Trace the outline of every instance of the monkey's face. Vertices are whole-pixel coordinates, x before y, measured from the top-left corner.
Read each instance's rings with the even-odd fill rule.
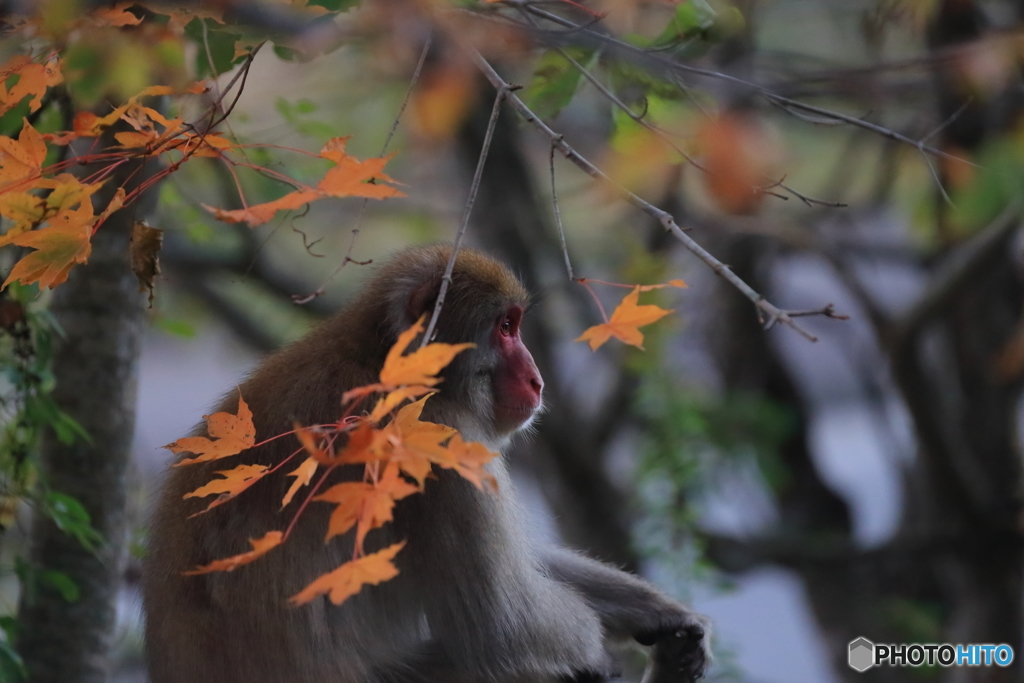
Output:
[[[520,326],[523,314],[523,307],[513,304],[495,322],[489,341],[498,361],[491,377],[493,404],[493,423],[497,436],[507,435],[528,425],[540,409],[542,404],[543,381],[530,352],[523,343],[520,334]]]

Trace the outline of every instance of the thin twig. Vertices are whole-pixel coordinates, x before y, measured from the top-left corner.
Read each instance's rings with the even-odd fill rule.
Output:
[[[640,62],[664,70],[723,81],[738,85],[760,96],[770,103],[789,109],[793,109],[834,121],[844,123],[871,131],[885,138],[900,142],[937,157],[973,163],[885,127],[857,117],[826,109],[780,95],[766,87],[733,75],[675,62],[602,33],[584,28],[574,22],[535,6],[528,0],[504,0],[507,5],[520,9],[564,27],[578,29],[579,34],[615,54],[632,56],[634,62]],[[539,28],[538,33],[548,33]]]
[[[470,216],[479,188],[486,159],[488,155],[502,102],[507,97],[513,97],[510,85],[502,81],[495,85],[497,92],[475,171],[460,227],[456,235],[432,314],[420,345],[421,348],[429,344],[437,323],[452,276],[458,251],[467,229]]]
[[[617,189],[627,201],[658,221],[670,233],[717,274],[736,288],[757,307],[759,318],[768,328],[779,321],[791,327],[810,341],[817,341],[817,337],[799,325],[784,311],[768,301],[682,230],[676,223],[671,214],[657,207],[616,183],[568,144],[561,135],[554,132],[513,93],[509,91],[510,86],[479,53],[473,50],[471,56],[478,68],[499,92],[505,92],[505,98],[524,119],[549,138],[550,144],[569,160],[591,177],[608,183]]]
[[[349,262],[360,264],[367,264],[372,261],[358,261],[351,258],[356,236],[358,235],[369,199],[364,197],[352,231],[352,240],[348,252],[342,261],[313,293],[303,296],[293,295],[293,301],[300,305],[307,303],[324,294],[327,286]],[[423,47],[417,64],[399,109],[394,119],[378,156],[384,156],[396,131],[416,85],[419,79],[427,56],[432,43],[432,35],[428,34]]]
[[[551,185],[554,214],[561,245],[562,252],[569,280],[574,282],[575,278],[568,251],[559,207],[555,178],[555,168],[554,163],[555,145],[551,143],[549,156]]]

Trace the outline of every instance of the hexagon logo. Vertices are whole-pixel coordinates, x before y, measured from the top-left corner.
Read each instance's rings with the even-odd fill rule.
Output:
[[[848,650],[848,663],[851,668],[859,672],[863,672],[870,668],[874,665],[874,644],[862,636],[849,643]]]

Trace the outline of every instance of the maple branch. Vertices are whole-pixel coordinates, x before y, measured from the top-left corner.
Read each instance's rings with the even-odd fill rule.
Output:
[[[355,223],[355,227],[351,230],[352,239],[345,257],[337,267],[313,293],[303,296],[294,295],[293,299],[296,304],[303,305],[324,294],[328,283],[350,262],[365,266],[373,261],[358,261],[351,258],[351,256],[369,198],[363,198]],[[378,157],[383,157],[386,153],[410,99],[415,86],[419,79],[433,39],[429,33],[423,47],[420,56],[402,102],[394,119]]]
[[[810,341],[817,341],[817,337],[795,322],[788,313],[772,304],[682,230],[671,214],[653,205],[614,181],[567,143],[562,135],[553,131],[512,92],[512,88],[476,50],[471,50],[471,57],[483,74],[499,92],[499,99],[503,96],[524,119],[549,139],[551,145],[570,161],[593,178],[607,183],[620,192],[627,201],[656,220],[671,234],[718,275],[735,287],[755,305],[758,311],[759,320],[769,329],[777,323],[782,323],[792,328]]]
[[[452,252],[448,261],[431,318],[421,341],[420,349],[429,344],[442,308],[447,291],[451,282],[457,254],[466,231],[474,203],[480,186],[483,168],[491,146],[494,131],[500,111],[502,101],[508,97],[515,97],[512,93],[514,87],[503,82],[495,85],[497,92],[483,142],[463,215],[462,221],[453,244]]]

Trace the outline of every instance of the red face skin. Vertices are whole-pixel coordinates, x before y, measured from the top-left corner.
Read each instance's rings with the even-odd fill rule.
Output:
[[[494,393],[495,399],[494,412],[496,430],[502,434],[513,432],[529,421],[541,406],[543,382],[532,356],[521,340],[520,331],[523,309],[513,305],[497,323],[492,333],[492,345],[503,359],[494,378]]]

